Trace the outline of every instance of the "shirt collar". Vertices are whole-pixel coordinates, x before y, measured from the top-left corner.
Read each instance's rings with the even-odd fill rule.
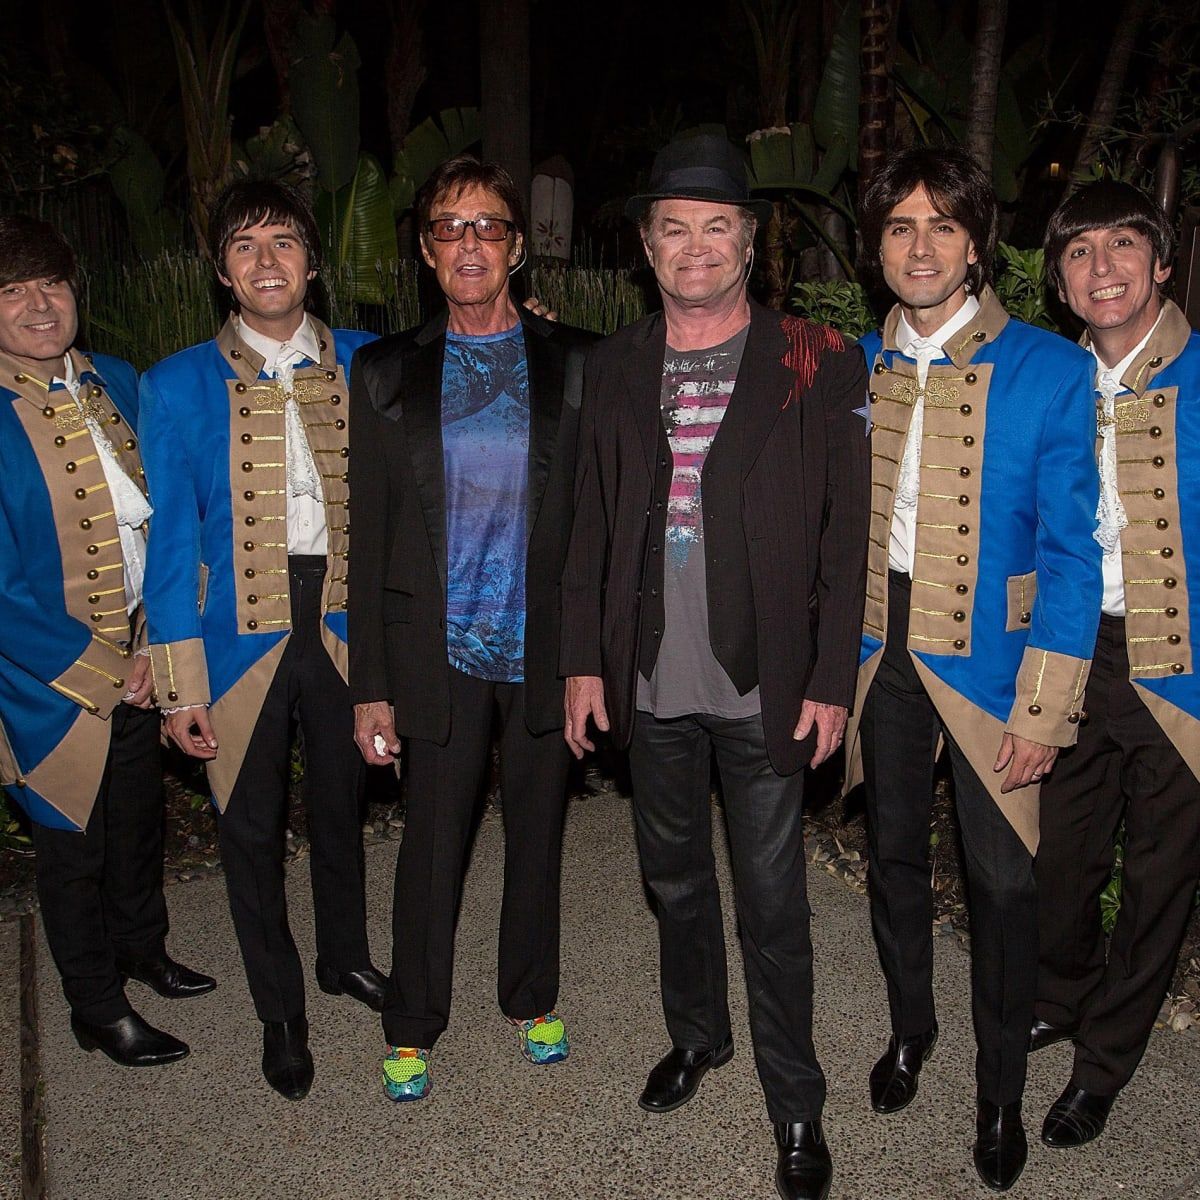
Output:
[[[1164,304],[1155,322],[1138,344],[1118,363],[1112,367],[1107,367],[1099,357],[1094,341],[1088,346],[1097,364],[1097,379],[1106,376],[1121,390],[1120,381],[1131,366],[1136,358],[1141,354],[1161,322],[1166,309]]]
[[[295,332],[284,342],[266,336],[251,328],[239,318],[237,322],[237,333],[244,343],[263,358],[265,370],[270,371],[292,354],[299,354],[314,362],[320,362],[320,351],[317,338],[306,313]]]
[[[933,333],[927,337],[918,334],[907,321],[901,309],[896,331],[896,345],[906,357],[916,357],[913,352],[915,344],[920,343],[926,346],[933,346],[939,349],[956,333],[972,321],[980,310],[980,301],[973,295],[968,295],[962,306],[940,327]]]
[[[56,374],[50,382],[51,387],[58,383],[63,384],[73,395],[78,391],[79,379],[70,351],[64,357],[64,363],[62,371]]]

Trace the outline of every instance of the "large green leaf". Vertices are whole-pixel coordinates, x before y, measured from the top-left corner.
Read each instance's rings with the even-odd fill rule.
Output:
[[[761,131],[751,136],[749,185],[752,191],[784,192],[833,207],[853,223],[853,215],[836,194],[839,182],[848,164],[849,150],[840,134],[824,155],[815,173],[813,169],[814,151],[811,132],[806,124],[796,123],[785,129]]]
[[[336,193],[321,192],[318,196],[317,214],[325,236],[330,263],[335,270],[349,269],[353,277],[353,298],[361,303],[382,304],[384,300],[380,277],[380,267],[387,269],[399,257],[395,225],[386,176],[379,162],[373,156],[362,154],[351,183]]]
[[[314,17],[302,14],[297,20],[292,45],[293,62],[289,73],[292,113],[316,164],[318,184],[326,192],[336,192],[350,185],[358,168],[360,139],[359,128],[359,95],[357,73],[360,62],[355,42],[347,32],[338,37],[333,17],[324,14]]]
[[[113,190],[124,208],[135,248],[143,257],[153,257],[177,242],[182,230],[178,217],[164,206],[165,172],[153,150],[142,135],[126,126],[118,126],[114,131],[109,147],[113,160],[108,173]]]
[[[412,207],[418,190],[438,166],[452,156],[461,153],[480,138],[482,133],[479,110],[473,107],[443,110],[436,121],[431,117],[423,121],[408,134],[393,163],[394,174],[390,186],[394,212],[399,215]]]
[[[831,46],[816,96],[813,119],[813,131],[818,145],[824,148],[831,146],[839,135],[851,146],[857,146],[860,85],[860,0],[841,0]]]

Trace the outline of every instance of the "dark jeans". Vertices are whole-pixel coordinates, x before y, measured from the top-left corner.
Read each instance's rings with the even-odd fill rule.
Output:
[[[525,724],[523,684],[492,683],[450,669],[451,733],[446,746],[418,739],[407,739],[407,802],[405,832],[397,863],[393,915],[393,968],[383,1025],[388,1044],[431,1048],[449,1022],[455,926],[475,808],[490,761],[492,714],[498,708],[501,724],[500,767],[505,833],[504,891],[500,919],[497,992],[501,1010],[512,1019],[527,1020],[550,1011],[556,1004],[559,984],[560,872],[568,752],[560,730],[534,736]]]
[[[96,801],[84,833],[33,826],[38,896],[47,940],[72,1011],[90,1023],[110,1023],[132,1012],[115,965],[116,956],[138,959],[155,956],[163,950],[169,922],[162,889],[163,851],[163,801],[158,709],[142,710],[120,703],[112,713],[110,750]]]
[[[1141,1059],[1172,975],[1200,873],[1200,785],[1130,683],[1124,620],[1103,617],[1086,694],[1087,719],[1080,726],[1078,745],[1062,754],[1043,789],[1040,847],[1036,863],[1040,905],[1040,963],[1036,1015],[1054,1024],[1079,1028],[1072,1079],[1077,1086],[1102,1094],[1113,1094],[1128,1082]],[[1110,879],[1116,830],[1123,816],[1126,824],[1121,905],[1106,960],[1098,897]]]
[[[730,1036],[725,945],[711,838],[710,771],[714,751],[722,783],[747,984],[754,1053],[771,1120],[796,1123],[820,1117],[825,1097],[825,1084],[812,1041],[813,963],[802,823],[803,773],[780,777],[768,761],[761,716],[732,720],[698,714],[665,721],[639,711],[636,715],[630,754],[638,844],[643,874],[654,899],[659,927],[662,1000],[669,1035],[674,1046],[703,1052]]]
[[[977,1047],[976,1074],[978,1097],[999,1105],[1019,1100],[1023,1091],[1037,968],[1037,898],[1030,854],[943,725],[915,669],[906,644],[911,587],[907,576],[889,573],[889,629],[881,663],[862,706],[861,739],[865,780],[872,924],[888,990],[892,1029],[897,1037],[914,1036],[930,1029],[936,1021],[932,982],[932,903],[929,850],[935,757],[939,734],[946,737],[953,773],[956,809],[962,836],[971,925],[972,997]]]
[[[364,873],[360,810],[364,766],[353,740],[353,710],[347,688],[320,640],[321,592],[326,560],[315,556],[289,557],[292,631],[254,727],[239,777],[219,822],[220,844],[232,915],[257,1015],[261,1021],[285,1021],[303,1014],[305,1007],[303,970],[287,919],[284,860],[293,716],[299,720],[305,768],[302,796],[306,811],[318,962],[339,973],[361,970],[371,965],[365,925]]]

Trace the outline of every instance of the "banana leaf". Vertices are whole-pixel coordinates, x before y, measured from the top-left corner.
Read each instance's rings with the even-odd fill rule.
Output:
[[[110,181],[114,192],[124,209],[136,251],[144,257],[153,257],[177,242],[181,234],[181,225],[177,215],[166,208],[164,202],[165,172],[153,150],[142,135],[126,126],[118,126],[114,131],[109,147],[113,160],[109,170]]]
[[[412,129],[394,158],[393,167],[394,174],[390,185],[391,201],[395,214],[399,216],[412,207],[418,190],[438,166],[449,158],[464,151],[481,137],[482,131],[479,110],[473,107],[443,110],[436,121],[431,116]]]
[[[817,144],[823,148],[830,147],[839,135],[851,146],[857,146],[860,85],[860,0],[841,0],[830,51],[822,76],[815,101],[813,120],[813,131]]]
[[[355,42],[347,32],[339,37],[332,17],[325,14],[315,17],[302,15],[297,21],[292,46],[294,60],[289,74],[292,114],[315,162],[319,187],[325,192],[336,193],[352,184],[359,166],[359,93],[357,75],[360,60]]]
[[[318,192],[317,217],[323,230],[331,264],[335,270],[349,269],[353,279],[353,299],[359,303],[384,304],[384,299],[379,270],[387,267],[399,257],[395,225],[386,176],[379,162],[373,156],[362,154],[351,183],[336,193]]]
[[[850,222],[855,223],[853,213],[836,194],[839,182],[849,162],[849,148],[839,134],[813,173],[814,149],[810,130],[803,123],[795,123],[787,130],[762,131],[750,139],[751,168],[749,179],[751,191],[783,191],[800,201],[800,195],[834,208]]]

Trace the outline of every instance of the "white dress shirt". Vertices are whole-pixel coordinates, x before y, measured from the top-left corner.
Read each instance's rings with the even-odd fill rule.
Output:
[[[980,308],[979,299],[969,294],[962,306],[940,327],[928,337],[923,337],[914,330],[901,312],[896,333],[897,347],[905,357],[916,360],[918,391],[899,469],[889,541],[889,568],[911,575],[916,539],[916,521],[920,482],[920,462],[924,412],[925,389],[930,363],[944,357],[943,345],[956,333],[974,319]]]
[[[1124,618],[1126,611],[1120,531],[1128,525],[1128,519],[1118,490],[1116,453],[1115,398],[1127,390],[1120,380],[1146,346],[1162,318],[1161,311],[1158,319],[1140,342],[1115,367],[1107,367],[1100,358],[1094,343],[1090,347],[1097,364],[1095,388],[1100,394],[1106,420],[1100,423],[1102,442],[1100,457],[1100,498],[1097,514],[1098,526],[1094,536],[1104,550],[1102,565],[1103,589],[1102,611],[1107,615]]]
[[[51,381],[51,386],[61,382],[68,390],[79,407],[92,438],[112,500],[123,558],[126,606],[130,615],[141,604],[146,550],[146,539],[143,527],[153,511],[144,494],[128,475],[119,460],[114,448],[94,417],[87,416],[83,401],[86,385],[82,385],[69,352],[65,357],[63,373]]]
[[[287,548],[289,554],[325,556],[328,544],[323,493],[297,403],[292,394],[292,377],[295,366],[305,358],[316,364],[320,359],[319,343],[309,319],[305,316],[295,332],[284,342],[273,340],[238,320],[238,334],[247,345],[264,359],[264,370],[269,376],[279,379],[287,395],[284,413],[285,425]]]

